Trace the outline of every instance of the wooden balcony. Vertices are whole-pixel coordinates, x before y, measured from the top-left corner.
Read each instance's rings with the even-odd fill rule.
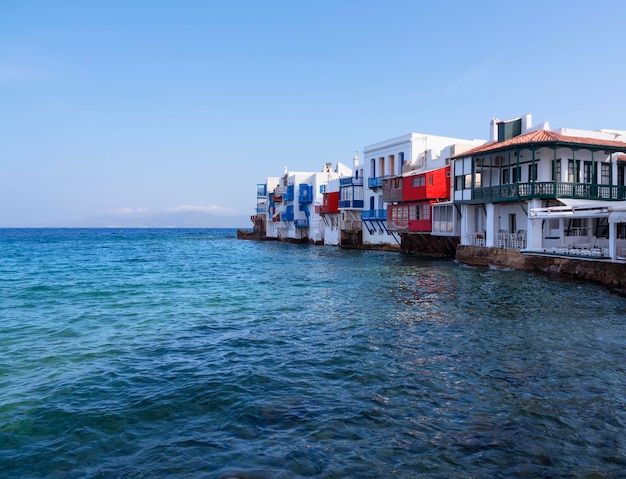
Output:
[[[382,195],[384,202],[398,202],[402,201],[403,197],[403,177],[391,177],[389,178],[384,178],[382,182],[382,186],[383,190]]]

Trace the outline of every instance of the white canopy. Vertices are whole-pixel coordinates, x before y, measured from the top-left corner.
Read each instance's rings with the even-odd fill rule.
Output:
[[[626,223],[626,210],[618,210],[616,211],[612,211],[609,215],[609,223]]]
[[[532,208],[529,212],[530,219],[557,218],[570,218],[575,217],[580,218],[609,217],[609,222],[626,222],[620,218],[626,218],[626,201],[613,201],[589,200],[562,198],[557,199],[565,206],[556,206],[544,208]],[[617,218],[611,221],[611,217]]]
[[[622,208],[626,209],[626,201],[613,201],[595,200],[583,199],[561,198],[557,198],[557,200],[566,206],[570,207],[574,209],[583,209],[606,208],[616,209],[617,208]]]

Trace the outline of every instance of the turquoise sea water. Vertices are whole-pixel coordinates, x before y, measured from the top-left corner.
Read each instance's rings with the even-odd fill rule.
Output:
[[[105,478],[199,478],[390,477],[474,478],[491,477],[624,477],[626,470],[626,300],[595,284],[570,282],[523,272],[468,268],[449,261],[431,261],[394,253],[343,250],[331,247],[238,241],[231,230],[14,230],[0,230],[0,477]]]

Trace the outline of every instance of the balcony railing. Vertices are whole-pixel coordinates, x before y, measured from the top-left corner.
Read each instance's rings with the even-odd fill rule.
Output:
[[[362,211],[362,217],[361,215],[362,220],[377,220],[386,221],[387,219],[387,210],[383,209],[379,210],[366,210]]]
[[[531,182],[527,183],[506,184],[480,188],[474,188],[472,198],[474,200],[495,200],[506,201],[535,198],[542,198],[546,199],[562,197],[592,200],[622,200],[626,199],[626,186],[612,185],[603,185],[579,183],[561,182]]]
[[[368,178],[368,187],[374,189],[372,188],[377,188],[382,187],[383,181],[383,179],[388,177],[391,175],[385,175],[387,176],[382,176],[370,178]]]
[[[363,184],[363,178],[362,176],[360,177],[354,177],[340,178],[340,186],[362,186]]]
[[[340,201],[339,202],[339,207],[342,208],[363,208],[364,204],[364,200],[342,200]]]
[[[320,214],[328,214],[330,211],[330,207],[327,205],[318,205],[316,206],[315,207],[315,213],[319,215]]]
[[[264,206],[259,206],[256,208],[256,212],[259,213],[265,213],[267,212],[267,208]]]
[[[402,201],[403,197],[403,190],[401,181],[398,188],[393,187],[390,182],[386,182],[383,186],[383,192],[382,197],[384,202],[397,202]]]

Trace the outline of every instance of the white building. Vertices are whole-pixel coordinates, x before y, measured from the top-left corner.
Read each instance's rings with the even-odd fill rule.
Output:
[[[362,230],[363,232],[362,213],[364,206],[364,169],[358,157],[356,155],[353,159],[353,164],[351,176],[340,178],[339,183],[338,209],[339,213],[340,245],[345,246],[359,246],[363,244]]]
[[[626,253],[626,228],[623,211],[626,207],[626,186],[625,175],[626,131],[600,130],[595,131],[567,129],[550,130],[547,122],[533,128],[531,114],[505,121],[491,120],[491,142],[453,157],[454,194],[454,206],[447,228],[442,222],[442,229],[460,231],[461,244],[488,247],[514,248],[531,252],[561,254],[617,259],[621,252]]]
[[[418,172],[440,168],[449,164],[449,158],[462,148],[467,149],[483,144],[485,140],[470,140],[415,133],[412,133],[367,146],[363,149],[364,159],[363,171],[367,184],[364,196],[364,205],[362,214],[363,230],[363,244],[376,245],[387,245],[396,248],[400,243],[400,236],[396,233],[389,232],[386,225],[387,217],[387,204],[383,200],[383,179],[393,176],[398,176],[411,171]]]
[[[285,172],[281,177],[268,179],[268,181],[275,180],[275,184],[267,183],[266,237],[276,239],[298,241],[308,241],[316,243],[323,243],[326,225],[317,207],[322,205],[323,199],[323,193],[328,182],[343,176],[348,176],[352,173],[350,168],[340,163],[333,169],[332,164],[326,163],[321,172],[288,172],[285,168]]]
[[[341,238],[340,219],[340,213],[338,208],[340,183],[341,179],[336,179],[328,181],[322,193],[322,204],[315,206],[316,213],[320,216],[324,228],[323,237],[323,241],[325,245],[340,245]]]

